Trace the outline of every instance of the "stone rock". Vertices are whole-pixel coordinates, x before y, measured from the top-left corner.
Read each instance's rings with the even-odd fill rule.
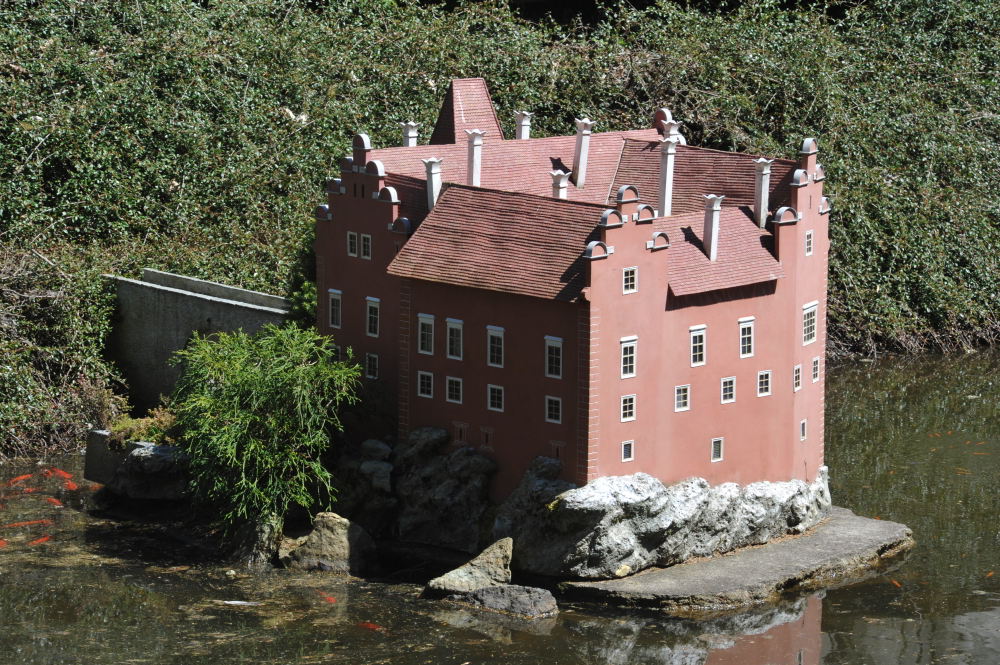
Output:
[[[188,497],[188,479],[187,472],[189,457],[180,448],[144,442],[137,442],[128,444],[124,458],[105,485],[109,491],[135,499],[180,500]]]
[[[360,473],[365,476],[370,477],[371,487],[375,490],[381,491],[387,493],[391,493],[391,474],[394,466],[389,462],[372,460],[370,459],[363,462],[359,468]]]
[[[552,463],[535,461],[517,489],[498,510],[493,536],[510,535],[514,541],[512,566],[517,570],[540,575],[594,579],[622,577],[655,565],[663,566],[765,542],[780,535],[801,533],[829,514],[831,505],[825,466],[811,485],[799,480],[772,483],[760,482],[741,488],[733,482],[712,487],[702,478],[689,479],[668,487],[646,474],[600,478],[582,488],[558,490],[566,485],[554,480]]]
[[[375,544],[371,537],[359,526],[335,513],[323,512],[316,516],[313,530],[303,544],[293,550],[289,557],[288,568],[300,570],[319,570],[358,575],[365,570],[369,559],[375,551]]]
[[[449,440],[447,431],[430,428],[424,428],[413,431],[407,441],[398,443],[391,456],[395,493],[401,505],[397,524],[399,540],[459,550],[472,553],[478,551],[482,524],[490,504],[488,496],[490,480],[498,468],[494,462],[479,454],[471,447],[463,447],[445,454],[438,453],[439,448]]]
[[[464,603],[484,609],[523,617],[532,618],[550,616],[558,612],[558,608],[554,597],[548,590],[516,585],[505,585],[482,588],[467,594],[452,596],[448,599]]]
[[[366,460],[383,461],[387,460],[392,452],[392,448],[387,444],[382,441],[375,439],[368,439],[361,444],[361,454]]]
[[[282,536],[281,527],[282,519],[273,516],[269,518],[245,523],[236,530],[229,555],[232,560],[237,561],[249,567],[255,567],[268,566],[273,560],[278,551]]]
[[[284,567],[288,568],[291,564],[291,555],[294,550],[302,545],[308,540],[308,536],[303,536],[292,538],[285,536],[279,542],[277,556],[278,560]]]
[[[386,533],[395,521],[398,510],[398,502],[391,492],[391,481],[392,465],[384,461],[365,458],[364,450],[379,450],[374,444],[391,449],[379,440],[368,440],[357,449],[346,444],[333,472],[334,478],[333,484],[337,489],[337,513],[356,523],[373,536],[378,537]]]
[[[509,584],[511,577],[510,564],[513,542],[511,538],[504,538],[493,544],[471,561],[466,564],[430,581],[427,586],[429,593],[442,595],[468,593],[485,587]]]

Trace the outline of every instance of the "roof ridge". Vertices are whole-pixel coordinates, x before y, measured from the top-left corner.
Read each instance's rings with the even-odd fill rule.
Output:
[[[460,183],[450,182],[444,182],[439,197],[444,195],[447,190],[456,188],[461,190],[489,192],[513,197],[534,199],[560,205],[581,206],[598,210],[605,210],[609,206],[602,204],[585,202],[540,195],[526,192],[522,192],[484,187],[478,187]]]

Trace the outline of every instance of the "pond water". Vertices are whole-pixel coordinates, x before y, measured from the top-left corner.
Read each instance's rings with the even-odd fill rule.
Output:
[[[252,575],[208,563],[197,547],[158,527],[108,518],[91,510],[92,485],[82,480],[82,456],[0,466],[0,645],[0,662],[35,663],[456,663],[683,663],[800,664],[837,663],[1000,663],[1000,413],[1000,355],[986,353],[951,359],[921,359],[840,366],[828,375],[827,452],[834,502],[863,515],[907,523],[919,544],[901,568],[864,582],[807,597],[791,597],[778,606],[701,622],[669,619],[653,611],[626,611],[587,605],[564,605],[558,617],[532,623],[487,617],[443,602],[420,599],[419,584],[346,580],[329,574],[276,571]]]

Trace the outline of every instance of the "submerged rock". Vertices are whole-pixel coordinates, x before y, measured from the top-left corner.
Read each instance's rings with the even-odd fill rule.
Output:
[[[313,530],[302,544],[291,551],[287,558],[289,568],[301,570],[318,570],[357,575],[365,570],[375,550],[375,543],[365,530],[349,520],[331,512],[323,512],[316,516]]]
[[[512,550],[512,539],[506,537],[496,542],[471,561],[464,565],[430,581],[427,586],[429,593],[442,595],[471,592],[483,588],[508,584],[511,579],[510,563]]]
[[[530,618],[550,616],[558,612],[558,608],[554,597],[548,590],[516,585],[505,585],[482,588],[467,594],[452,596],[450,599],[484,609]]]

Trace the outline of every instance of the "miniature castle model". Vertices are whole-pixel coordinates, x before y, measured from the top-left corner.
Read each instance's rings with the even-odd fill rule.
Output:
[[[397,400],[399,437],[419,427],[450,427],[454,446],[473,446],[500,465],[491,493],[500,499],[512,490],[537,455],[563,460],[563,478],[582,485],[599,477],[645,472],[667,483],[698,475],[713,484],[814,478],[822,464],[829,201],[822,195],[824,174],[813,138],[803,141],[799,162],[687,146],[668,110],[657,110],[650,129],[596,133],[591,119],[576,120],[576,136],[530,138],[530,112],[517,113],[517,137],[506,141],[483,79],[452,80],[429,145],[417,145],[417,124],[403,123],[403,147],[373,149],[366,134],[354,136],[353,155],[342,160],[340,177],[328,183],[328,204],[316,208],[318,324],[343,350],[351,346],[369,379],[380,381]]]

